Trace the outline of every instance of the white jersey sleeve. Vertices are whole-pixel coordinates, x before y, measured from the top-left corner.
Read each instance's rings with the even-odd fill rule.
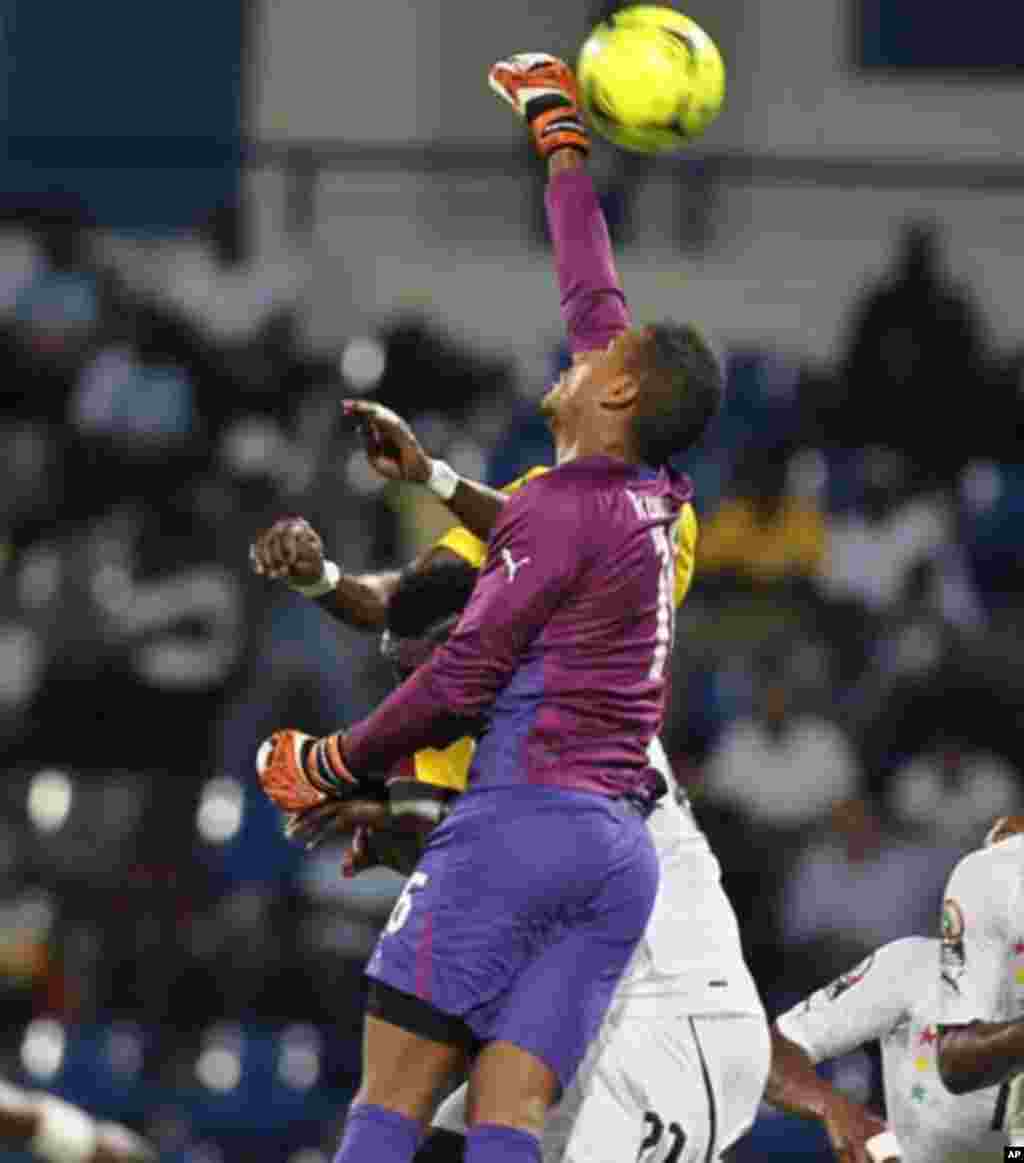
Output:
[[[1024,984],[1021,903],[1024,874],[1024,836],[1016,836],[970,853],[959,862],[948,880],[942,912],[939,1023],[945,1025],[965,1024],[974,1020],[1003,1021],[1021,1016]]]
[[[784,1036],[804,1049],[815,1063],[845,1054],[870,1041],[882,1038],[905,1018],[914,998],[910,996],[923,955],[934,963],[934,944],[926,938],[911,937],[898,940],[881,947],[857,965],[777,1018],[777,1026]]]

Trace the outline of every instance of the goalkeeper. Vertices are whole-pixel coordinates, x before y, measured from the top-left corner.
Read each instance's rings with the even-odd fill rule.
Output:
[[[657,808],[651,821],[665,822],[676,847],[681,890],[661,894],[647,939],[661,954],[628,980],[637,981],[646,1028],[654,1033],[654,1014],[729,1015],[750,1026],[732,1045],[711,1031],[681,1030],[693,1070],[682,1068],[671,1036],[661,1051],[675,1069],[657,1069],[658,1057],[646,1045],[647,1064],[635,1061],[636,1075],[651,1085],[630,1090],[631,1103],[623,1104],[617,1067],[591,1086],[593,1101],[577,1111],[567,1093],[552,1124],[562,1123],[552,1147],[545,1129],[544,1158],[586,1158],[598,1142],[618,1158],[635,1158],[642,1144],[677,1157],[685,1134],[688,1148],[721,1151],[750,1125],[767,1066],[767,1036],[760,1005],[740,954],[734,917],[718,883],[718,866],[689,815]],[[545,399],[561,462],[572,458],[580,420],[575,408],[595,367],[620,355],[614,344],[629,326],[601,215],[577,150],[565,146],[552,155],[548,206],[575,365]],[[291,582],[332,612],[359,626],[380,628],[400,574],[348,576],[325,560],[319,538],[301,519],[289,519],[270,528],[252,547],[256,570]],[[373,405],[353,404],[349,409],[363,424],[371,461],[386,475],[425,483],[446,500],[458,518],[485,537],[506,503],[502,495],[458,479],[445,466],[429,461],[399,418]],[[505,63],[492,72],[492,82],[531,118],[542,150],[562,133],[582,133],[572,105],[571,74],[551,58],[536,56]],[[687,390],[657,427],[680,441],[680,419],[695,440],[713,412],[719,389],[714,362],[691,328],[660,335],[676,354],[676,374]],[[465,786],[465,757],[473,745],[464,742],[458,763],[446,751],[416,753],[417,777],[434,785]],[[683,597],[692,571],[696,524],[691,506],[685,504],[674,525],[676,599]],[[484,546],[458,528],[418,564],[422,568],[455,554],[480,564]],[[511,1136],[509,1158],[533,1158],[528,1136]],[[657,1110],[682,1110],[679,1094],[687,1095],[686,1127]],[[659,338],[657,331],[641,333],[645,343],[632,356],[657,355],[646,344]],[[748,1081],[728,1088],[721,1085],[727,1068]],[[446,1111],[450,1133],[462,1127],[457,1112]],[[511,553],[510,575],[524,565],[520,556]],[[671,1085],[671,1095],[657,1095],[657,1080]],[[654,384],[659,381],[657,360],[650,368]]]

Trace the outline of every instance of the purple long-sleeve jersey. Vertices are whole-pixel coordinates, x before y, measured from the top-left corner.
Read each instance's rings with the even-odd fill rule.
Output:
[[[609,795],[650,794],[658,779],[647,763],[646,748],[660,722],[666,690],[665,673],[673,627],[674,558],[669,531],[692,492],[688,478],[667,472],[657,474],[609,457],[588,457],[562,466],[534,480],[509,499],[490,537],[486,561],[466,610],[449,642],[368,717],[347,732],[345,750],[354,771],[384,771],[417,748],[445,745],[465,732],[467,721],[487,717],[470,772],[470,787],[540,784]],[[564,317],[573,354],[603,348],[630,323],[603,216],[589,176],[581,169],[563,172],[549,183],[546,200]]]

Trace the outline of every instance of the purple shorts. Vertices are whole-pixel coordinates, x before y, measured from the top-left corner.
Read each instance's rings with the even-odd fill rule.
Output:
[[[645,930],[657,890],[659,866],[644,818],[634,806],[597,795],[536,786],[471,791],[463,795],[447,820],[437,828],[397,904],[367,966],[367,975],[426,1001],[443,1013],[462,1018],[481,1041],[507,1040],[543,1060],[567,1086],[600,1025],[618,981]]]

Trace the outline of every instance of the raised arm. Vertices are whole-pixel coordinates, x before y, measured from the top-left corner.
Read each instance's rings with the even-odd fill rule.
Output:
[[[546,210],[560,295],[560,306],[571,353],[575,356],[594,350],[603,350],[614,337],[632,325],[614,258],[605,218],[582,154],[567,148],[552,154],[548,161],[549,180],[545,197]]]
[[[257,536],[249,549],[252,567],[258,575],[282,581],[319,604],[325,612],[353,627],[370,631],[385,629],[388,604],[401,576],[401,570],[347,573],[326,557],[321,537],[304,517],[287,517],[276,522]],[[457,476],[447,465],[428,456],[408,424],[393,411],[371,401],[347,400],[342,402],[346,414],[357,423],[371,466],[384,477],[429,486],[464,527],[482,542],[487,540],[508,498],[483,484]],[[413,570],[441,556],[460,556],[443,545],[433,546],[405,567]]]
[[[561,310],[573,355],[605,348],[613,337],[631,325],[612,251],[607,226],[585,164],[591,143],[580,113],[577,83],[573,72],[562,60],[545,53],[524,53],[496,63],[489,72],[490,87],[527,123],[537,152],[547,163],[549,178],[545,202],[561,299]]]
[[[317,532],[303,517],[287,517],[279,520],[258,535],[250,546],[250,564],[258,575],[281,581],[316,601],[327,613],[356,628],[374,631],[385,628],[387,604],[398,583],[400,570],[353,574],[343,573],[337,565],[326,561],[322,540]]]
[[[408,423],[395,412],[377,403],[359,400],[344,400],[341,404],[346,415],[356,423],[363,439],[367,457],[372,467],[384,478],[427,486],[443,502],[460,523],[482,542],[487,540],[507,499],[504,494],[485,485],[459,476],[443,462],[430,457],[423,448]]]

